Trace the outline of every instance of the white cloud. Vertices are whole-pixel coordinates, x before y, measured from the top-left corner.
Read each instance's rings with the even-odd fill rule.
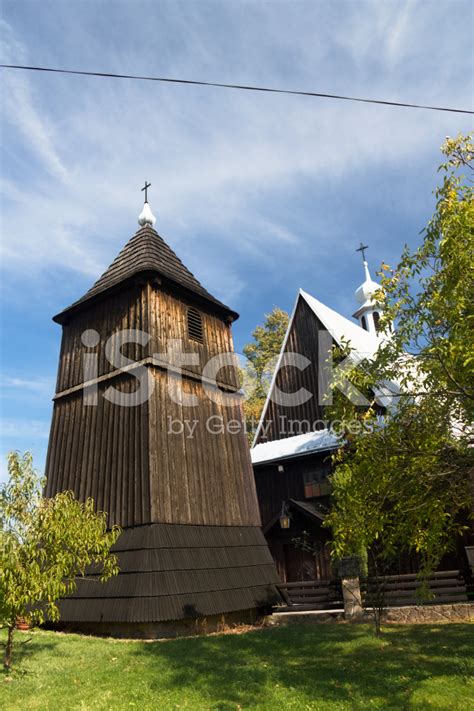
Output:
[[[44,121],[35,107],[30,85],[25,76],[5,73],[4,78],[4,115],[13,122],[17,131],[21,132],[31,151],[37,154],[43,165],[52,177],[64,182],[68,181],[68,173],[55,148],[55,140],[50,127]]]
[[[7,74],[5,117],[10,126],[9,134],[25,153],[38,157],[48,177],[40,177],[36,167],[28,168],[20,191],[15,178],[4,177],[3,224],[15,226],[15,240],[3,240],[2,258],[10,274],[28,269],[30,277],[61,266],[92,278],[99,274],[134,230],[140,206],[139,188],[145,177],[152,181],[151,204],[158,218],[157,227],[179,252],[184,245],[188,263],[199,263],[199,277],[222,284],[221,250],[224,244],[231,264],[243,253],[255,260],[264,258],[270,245],[273,251],[299,245],[289,204],[279,216],[272,208],[288,202],[288,196],[310,188],[318,200],[329,191],[349,193],[352,176],[360,170],[386,173],[433,154],[446,132],[447,116],[321,100],[123,81],[51,76],[40,84],[49,98],[40,102],[39,75]],[[185,13],[168,5],[158,28],[151,18],[137,50],[131,44],[119,52],[105,44],[99,68],[134,70],[156,31],[188,38],[174,53],[162,46],[163,74],[231,79],[257,78],[274,86],[295,85],[320,90],[343,91],[390,98],[406,92],[408,98],[429,99],[429,87],[405,83],[415,61],[431,48],[429,33],[421,32],[427,15],[413,12],[413,3],[344,3],[338,17],[329,15],[326,23],[319,7],[308,13],[304,22],[298,14],[261,6],[252,9],[252,23],[232,5],[241,22],[227,42],[211,24],[209,13],[191,5]],[[456,102],[465,92],[463,77],[447,74],[433,93],[444,92],[445,103]],[[7,55],[29,60],[30,54],[7,26]],[[244,287],[245,275],[236,268],[232,274],[227,299]],[[310,218],[314,230],[328,218],[315,212]],[[401,66],[409,52],[402,83],[392,69]],[[91,28],[90,47],[101,46]],[[228,30],[228,18],[223,9],[219,18]],[[78,23],[78,41],[88,34]],[[206,245],[196,239],[195,234],[207,234]],[[278,60],[280,56],[292,61],[291,67]],[[413,46],[413,36],[426,41]],[[65,18],[58,15],[58,28]]]
[[[49,435],[49,423],[42,420],[23,418],[1,418],[0,423],[0,428],[2,440],[9,438],[13,440],[22,439],[36,440],[37,439],[47,439]]]
[[[1,380],[0,385],[3,397],[13,397],[15,398],[22,397],[38,396],[42,398],[52,397],[55,389],[55,383],[53,379],[44,377],[37,377],[32,379],[28,379],[17,377],[10,377],[6,376]]]
[[[65,182],[68,177],[66,169],[61,160],[55,147],[55,140],[51,124],[43,119],[36,107],[32,85],[28,77],[23,74],[3,71],[2,79],[3,85],[3,117],[20,133],[32,152],[36,153],[39,158],[52,177]],[[26,50],[15,36],[11,27],[4,21],[0,21],[0,51],[3,63],[19,63],[27,58]]]

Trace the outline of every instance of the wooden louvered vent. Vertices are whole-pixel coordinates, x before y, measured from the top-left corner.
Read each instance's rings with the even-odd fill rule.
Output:
[[[197,309],[190,307],[187,313],[187,318],[188,334],[189,338],[199,342],[203,344],[203,330],[202,317],[200,313]]]

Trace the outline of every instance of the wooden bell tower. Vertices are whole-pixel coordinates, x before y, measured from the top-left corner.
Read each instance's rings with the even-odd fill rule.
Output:
[[[61,602],[61,621],[73,627],[122,634],[164,634],[167,624],[174,635],[178,626],[194,625],[196,618],[248,620],[275,599],[276,572],[261,529],[254,481],[244,427],[235,369],[227,365],[219,368],[221,355],[233,351],[231,324],[238,315],[206,291],[154,229],[154,219],[147,201],[139,218],[140,228],[101,277],[83,297],[53,318],[63,329],[62,342],[47,463],[47,496],[70,488],[80,500],[92,497],[98,510],[107,511],[110,525],[118,524],[124,529],[115,547],[121,574],[103,585],[93,580],[80,580],[75,595]],[[188,356],[176,358],[177,343]],[[209,361],[215,377],[209,377]]]

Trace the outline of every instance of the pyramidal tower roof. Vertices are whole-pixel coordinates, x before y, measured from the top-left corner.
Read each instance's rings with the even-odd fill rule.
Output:
[[[171,248],[156,231],[153,226],[155,219],[146,201],[144,209],[140,215],[139,222],[141,226],[132,238],[126,244],[112,263],[88,291],[79,299],[54,317],[55,321],[62,323],[69,314],[77,310],[87,303],[98,298],[111,290],[115,290],[135,276],[142,273],[154,273],[161,277],[171,285],[177,286],[191,295],[196,296],[223,311],[234,321],[239,315],[209,293],[202,285],[194,275],[183,263]]]

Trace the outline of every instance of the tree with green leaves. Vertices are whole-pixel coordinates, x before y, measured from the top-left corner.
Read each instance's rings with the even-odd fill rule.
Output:
[[[335,455],[332,479],[332,510],[326,521],[333,533],[333,555],[337,558],[367,550],[375,573],[387,568],[399,554],[416,554],[420,562],[420,580],[425,580],[453,545],[457,535],[465,530],[472,506],[474,437],[473,420],[474,384],[472,377],[474,358],[473,330],[474,320],[474,285],[472,264],[474,251],[474,204],[472,182],[462,174],[473,169],[474,149],[471,137],[458,136],[445,142],[441,150],[447,158],[440,168],[444,178],[436,193],[436,210],[423,234],[421,245],[413,251],[406,247],[396,269],[382,265],[381,290],[375,295],[383,315],[384,343],[372,360],[354,368],[349,378],[368,399],[371,406],[360,408],[335,391],[330,417],[341,422],[344,445]],[[351,353],[349,343],[338,357]]]
[[[252,335],[254,341],[244,346],[243,352],[248,362],[243,370],[243,379],[245,396],[244,411],[250,441],[251,441],[263,408],[274,369],[288,325],[289,319],[288,313],[278,307],[274,307],[271,313],[265,315],[264,325],[258,325]]]
[[[9,480],[0,488],[0,624],[8,629],[3,667],[10,670],[14,632],[17,622],[22,619],[30,624],[41,623],[46,620],[57,621],[59,617],[58,600],[74,592],[77,576],[85,576],[89,566],[93,565],[100,574],[100,580],[104,581],[118,573],[117,559],[109,550],[120,534],[118,526],[107,532],[106,513],[95,513],[92,498],[83,503],[76,500],[70,491],[57,494],[53,499],[42,496],[42,481],[33,467],[32,456],[28,452],[21,456],[15,451],[8,455]]]

